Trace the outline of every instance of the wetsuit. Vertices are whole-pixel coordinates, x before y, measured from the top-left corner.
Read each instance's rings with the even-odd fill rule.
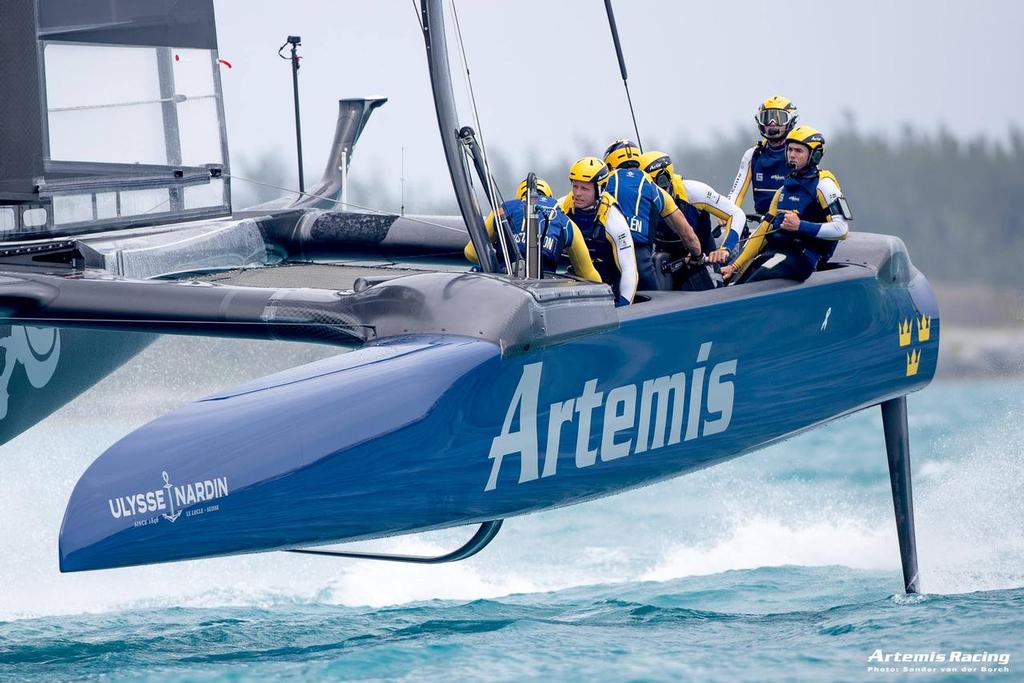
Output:
[[[849,230],[840,188],[836,179],[830,172],[811,166],[803,171],[790,174],[774,196],[765,218],[752,235],[743,251],[733,264],[736,268],[734,280],[744,282],[783,278],[803,281],[828,260],[834,252],[839,240],[845,239]],[[795,211],[801,220],[797,231],[782,230],[781,226],[786,211]]]
[[[554,198],[539,196],[536,203],[539,230],[542,237],[542,265],[545,272],[556,272],[562,252],[567,250],[576,275],[594,282],[602,281],[591,260],[586,243],[578,227],[558,206],[558,202]],[[525,258],[526,252],[525,199],[514,199],[503,202],[499,209],[507,220],[519,253]],[[500,246],[496,239],[495,219],[493,210],[484,220],[489,237]],[[470,241],[463,250],[466,258],[473,262],[479,262],[473,245]],[[499,256],[499,268],[504,271],[504,260]]]
[[[652,261],[654,242],[654,220],[658,217],[664,218],[676,211],[678,207],[672,197],[652,181],[644,172],[637,168],[619,168],[610,175],[605,191],[612,196],[620,209],[631,231],[636,250],[636,259],[639,271],[639,287],[643,290],[656,290],[659,286]]]
[[[617,298],[618,305],[624,305],[632,302],[638,288],[638,271],[633,236],[622,213],[615,204],[614,197],[604,192],[593,207],[582,209],[575,207],[572,195],[566,195],[559,200],[559,206],[578,227],[588,248],[593,264],[600,276],[602,281],[612,286]]]
[[[678,174],[673,174],[671,195],[687,221],[692,226],[700,241],[702,253],[709,253],[719,248],[719,242],[714,238],[710,218],[711,214],[724,223],[724,238],[721,242],[720,246],[730,250],[734,248],[738,242],[746,220],[743,211],[728,199],[703,182],[683,178]],[[679,241],[674,232],[667,225],[659,227],[659,234],[664,235],[667,241]]]
[[[786,145],[783,140],[777,148],[762,140],[745,152],[741,159],[740,166],[727,199],[741,208],[747,191],[752,185],[754,208],[756,213],[762,216],[768,212],[774,194],[782,186],[790,171],[786,156]]]

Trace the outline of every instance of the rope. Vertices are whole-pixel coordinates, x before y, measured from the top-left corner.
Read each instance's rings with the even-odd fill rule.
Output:
[[[498,236],[506,267],[506,273],[513,274],[510,254],[513,250],[509,248],[507,237],[502,227],[503,221],[499,213],[499,205],[500,193],[493,180],[485,147],[483,130],[481,125],[467,58],[455,1],[451,0],[452,11],[462,64],[464,68],[467,87],[471,102],[475,129],[479,140],[479,148],[483,163],[485,175],[484,181],[487,185],[489,190],[487,196],[496,222],[495,231]],[[515,249],[516,262],[519,261],[519,251]]]
[[[422,21],[421,8],[417,7],[416,0],[411,0],[417,20],[417,22],[420,26],[421,32],[424,31],[424,26]]]

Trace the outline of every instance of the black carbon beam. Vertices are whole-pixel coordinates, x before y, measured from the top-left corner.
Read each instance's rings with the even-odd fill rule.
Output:
[[[882,403],[881,408],[895,515],[906,594],[919,593],[918,561],[917,556],[912,493],[910,453],[906,395]]]
[[[198,282],[124,279],[93,271],[62,276],[0,271],[0,323],[168,334],[311,342],[354,348],[370,342],[409,334],[462,336],[492,342],[509,354],[522,346],[535,347],[606,330],[619,325],[609,287],[553,277],[541,281],[513,282],[476,273],[425,272],[382,280],[366,279],[355,290],[227,285]],[[490,304],[481,310],[480,301]]]
[[[452,552],[437,556],[423,556],[401,555],[348,551],[315,550],[311,549],[290,549],[285,552],[333,557],[425,564],[438,564],[463,560],[475,555],[490,543],[500,530],[503,520],[498,519],[481,523],[475,534],[464,544]]]
[[[6,323],[173,334],[301,341],[346,346],[360,346],[374,336],[373,324],[364,320],[359,309],[373,303],[374,295],[354,297],[336,291],[313,289],[262,288],[102,277],[64,277],[17,273],[0,273],[0,319]]]

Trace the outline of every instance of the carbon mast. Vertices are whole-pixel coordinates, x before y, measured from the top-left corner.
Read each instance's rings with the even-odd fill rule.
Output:
[[[497,270],[495,252],[486,231],[478,204],[470,185],[468,170],[460,151],[461,141],[447,54],[442,0],[421,0],[421,24],[425,41],[428,65],[436,113],[442,142],[457,201],[479,261],[482,270],[489,273]]]

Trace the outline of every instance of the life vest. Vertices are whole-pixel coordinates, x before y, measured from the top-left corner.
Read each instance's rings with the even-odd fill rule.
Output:
[[[618,286],[621,274],[616,261],[615,247],[608,239],[605,227],[605,222],[609,209],[616,203],[613,197],[605,192],[595,206],[589,209],[579,209],[574,206],[572,195],[567,195],[559,206],[563,212],[576,224],[584,238],[593,263],[603,282],[612,286],[617,298]]]
[[[775,193],[784,183],[790,172],[786,156],[786,145],[782,145],[778,150],[769,146],[762,140],[755,145],[751,161],[751,183],[755,212],[762,216],[768,212]]]
[[[563,250],[571,245],[573,233],[569,219],[559,207],[556,199],[549,197],[539,196],[536,203],[538,211],[538,229],[541,235],[542,257],[543,269],[548,272],[556,272]],[[521,255],[526,256],[526,232],[525,217],[526,203],[525,199],[506,200],[501,206],[513,234],[514,240]],[[547,216],[553,208],[556,212],[549,222]]]
[[[795,211],[801,220],[818,223],[828,222],[830,214],[827,208],[821,205],[817,190],[820,177],[828,177],[838,184],[834,176],[827,170],[815,169],[801,176],[789,175],[783,183],[776,208],[777,214],[773,222],[773,227],[766,237],[766,248],[789,253],[799,253],[815,268],[829,259],[838,245],[838,241],[821,239],[800,232],[783,230],[780,227],[786,211]]]
[[[666,194],[639,168],[620,168],[612,173],[605,188],[606,192],[614,198],[616,204],[622,212],[631,230],[634,242],[639,247],[648,247],[652,245],[654,236],[654,219],[668,215],[676,208],[670,197]]]

